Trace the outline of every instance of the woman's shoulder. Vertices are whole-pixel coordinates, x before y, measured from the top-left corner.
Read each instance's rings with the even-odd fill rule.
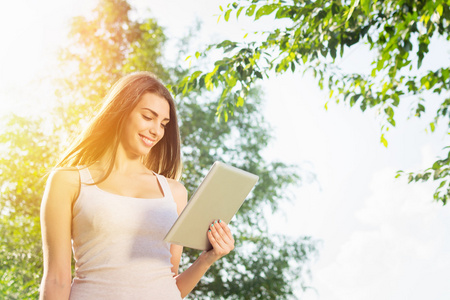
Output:
[[[176,203],[178,208],[178,212],[180,213],[182,209],[186,206],[187,202],[187,191],[183,184],[176,180],[175,179],[167,178],[168,183],[174,199]]]
[[[168,184],[173,197],[178,206],[185,206],[187,202],[187,191],[183,184],[180,182],[176,180],[157,173],[158,172],[150,171],[152,173],[156,175],[162,177],[166,180]]]
[[[186,195],[187,197],[187,191],[183,184],[178,181],[174,179],[168,178],[166,178],[168,182],[169,186],[175,198],[175,194],[179,194],[182,196]]]
[[[63,167],[61,168],[56,168],[53,170],[51,172],[48,179],[48,184],[54,187],[64,186],[70,189],[71,188],[76,188],[77,191],[80,181],[80,177],[79,173],[78,168],[74,167]]]
[[[53,169],[50,174],[49,179],[59,181],[79,181],[79,169],[76,167],[60,167]]]
[[[80,185],[80,178],[78,170],[76,167],[65,167],[63,168],[56,168],[52,170],[47,181],[46,194],[52,198],[59,199],[64,198],[71,199],[75,199],[79,193]]]

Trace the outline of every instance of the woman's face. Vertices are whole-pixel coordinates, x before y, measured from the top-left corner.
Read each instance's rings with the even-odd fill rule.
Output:
[[[163,138],[165,132],[165,128],[170,120],[170,107],[168,101],[164,98],[152,93],[145,93],[130,114],[125,123],[121,143],[126,152],[133,156],[143,156],[147,154],[153,146]]]

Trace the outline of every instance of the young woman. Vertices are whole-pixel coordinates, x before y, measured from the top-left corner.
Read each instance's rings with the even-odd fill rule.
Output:
[[[113,86],[98,114],[94,117],[81,135],[76,139],[50,176],[48,180],[41,207],[41,224],[44,259],[44,272],[41,287],[40,299],[83,299],[181,299],[191,291],[211,265],[234,248],[234,240],[227,225],[219,220],[215,221],[206,234],[214,248],[204,252],[187,270],[178,275],[178,269],[183,247],[164,242],[163,238],[187,203],[187,192],[183,185],[177,181],[181,171],[179,133],[174,102],[169,92],[156,77],[147,72],[139,72],[124,77]],[[72,281],[71,267],[72,249],[76,263],[75,276]]]

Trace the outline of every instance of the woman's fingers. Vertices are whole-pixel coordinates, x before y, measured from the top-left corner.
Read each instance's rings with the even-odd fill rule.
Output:
[[[222,224],[222,228],[229,239],[234,243],[234,239],[232,235],[231,231],[228,226],[228,225],[223,222],[219,220],[219,223]]]
[[[214,222],[211,227],[214,229],[213,234],[216,239],[219,243],[229,244],[234,243],[234,241],[232,237],[231,232],[226,224],[220,220]]]
[[[232,250],[234,249],[234,240],[230,230],[226,223],[220,220],[210,225],[210,229],[208,230],[209,239],[214,249],[218,251],[221,256],[228,254]]]
[[[211,224],[207,233],[210,242],[213,248],[201,254],[206,257],[206,261],[211,264],[222,257],[226,255],[234,249],[234,245],[235,241],[227,224],[220,220],[218,220]]]

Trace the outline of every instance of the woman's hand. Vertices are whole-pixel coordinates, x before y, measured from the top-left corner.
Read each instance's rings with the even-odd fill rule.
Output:
[[[221,220],[217,220],[211,224],[207,234],[210,242],[213,248],[211,250],[205,251],[200,255],[205,256],[206,261],[211,264],[212,264],[217,260],[231,252],[234,248],[235,241],[227,224]]]
[[[234,249],[234,239],[228,226],[222,220],[218,220],[211,224],[207,234],[208,238],[213,247],[211,250],[203,251],[198,259],[186,270],[179,275],[175,277],[178,288],[183,298],[190,293],[201,278],[213,263]]]

